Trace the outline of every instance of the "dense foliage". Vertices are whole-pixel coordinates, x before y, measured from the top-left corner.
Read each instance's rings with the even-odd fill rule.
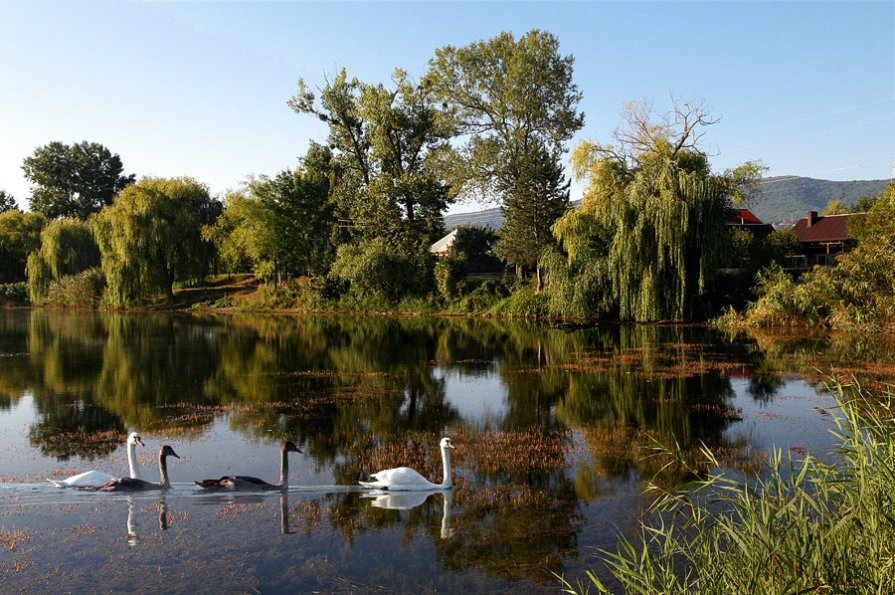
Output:
[[[722,320],[726,323],[756,326],[776,326],[808,323],[842,329],[872,329],[895,328],[895,207],[895,184],[890,184],[877,199],[872,201],[867,216],[857,219],[850,227],[850,232],[858,241],[857,247],[852,251],[839,255],[835,267],[818,267],[795,280],[778,267],[766,270],[758,278],[758,299],[747,308],[743,316],[729,315]]]
[[[2,213],[11,210],[19,210],[17,203],[12,195],[1,189],[0,190],[0,213]]]
[[[233,272],[250,268],[258,278],[272,281],[278,284],[289,278],[302,275],[325,274],[332,260],[334,251],[331,241],[336,221],[329,198],[331,152],[320,145],[313,145],[303,161],[303,168],[282,171],[274,178],[260,177],[249,181],[242,191],[229,194],[225,200],[225,207],[220,217],[203,229],[203,237],[214,243],[225,270]]]
[[[33,304],[42,304],[50,293],[49,289],[52,282],[61,280],[63,277],[75,275],[91,268],[98,268],[100,264],[100,254],[90,225],[78,219],[54,219],[41,232],[39,249],[30,253],[27,263],[27,271],[30,298]]]
[[[584,117],[576,108],[582,96],[573,81],[573,56],[561,56],[557,38],[548,32],[533,30],[517,40],[509,32],[459,48],[448,46],[437,50],[423,83],[445,107],[443,116],[457,133],[466,137],[466,144],[453,161],[458,189],[490,200],[501,199],[505,223],[501,231],[499,253],[509,264],[537,268],[538,289],[541,284],[539,256],[554,241],[548,229],[568,204],[568,185],[564,179],[560,162],[566,144],[583,125]]]
[[[122,191],[113,205],[104,209],[95,220],[95,237],[101,253],[102,265],[108,284],[104,299],[108,305],[125,306],[150,302],[161,293],[172,298],[174,282],[186,283],[201,279],[208,273],[213,259],[213,245],[202,239],[200,232],[202,226],[212,223],[220,212],[220,204],[211,199],[205,186],[190,178],[146,178]]]
[[[572,159],[577,172],[587,178],[588,184],[580,209],[569,213],[553,228],[567,258],[565,263],[553,253],[545,263],[551,265],[552,283],[563,296],[581,300],[568,308],[583,314],[618,317],[623,320],[680,320],[699,316],[701,299],[726,253],[725,219],[732,202],[758,184],[760,168],[752,163],[722,174],[712,174],[707,155],[698,148],[702,127],[712,123],[701,105],[679,105],[659,123],[651,122],[651,109],[639,103],[629,107],[626,127],[616,132],[617,146],[585,142],[577,147]]]
[[[32,156],[25,159],[22,167],[25,177],[34,184],[29,202],[33,211],[43,213],[47,218],[74,217],[84,219],[111,203],[116,195],[135,180],[135,175],[124,175],[120,157],[101,144],[84,141],[70,145],[59,142],[52,142],[35,150]]]
[[[432,243],[442,232],[442,214],[451,201],[450,185],[440,171],[441,154],[448,150],[449,131],[439,120],[430,94],[410,80],[404,71],[396,70],[391,89],[382,84],[365,83],[348,75],[344,68],[319,91],[319,99],[303,80],[299,80],[299,90],[288,103],[297,113],[313,115],[327,124],[329,132],[327,142],[334,152],[334,165],[339,171],[338,182],[332,187],[332,195],[339,217],[346,225],[346,240],[384,238],[397,245],[408,255],[416,251],[421,243]]]
[[[376,303],[387,306],[396,302],[404,296],[425,294],[432,286],[431,272],[432,268],[431,257],[426,250],[409,255],[383,238],[376,238],[370,241],[351,244],[344,244],[339,247],[335,261],[330,272],[330,278],[345,284],[350,294],[356,298],[369,299]]]
[[[0,214],[0,283],[11,283],[24,281],[26,277],[26,263],[29,254],[40,246],[40,234],[46,223],[45,217],[39,213],[26,213],[16,210],[8,210]]]

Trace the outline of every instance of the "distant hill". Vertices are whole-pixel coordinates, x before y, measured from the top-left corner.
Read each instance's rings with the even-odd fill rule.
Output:
[[[876,197],[891,180],[834,181],[794,176],[781,176],[762,179],[761,194],[752,202],[746,206],[764,222],[773,223],[786,219],[794,222],[807,215],[808,210],[822,211],[830,200],[839,199],[846,206],[853,205],[860,198],[870,196]]]
[[[765,223],[775,223],[785,219],[794,222],[803,217],[811,210],[822,211],[830,200],[839,198],[846,207],[852,205],[860,198],[867,196],[877,196],[891,180],[834,181],[795,176],[781,176],[762,179],[760,195],[746,206]],[[472,225],[490,228],[497,231],[504,221],[499,207],[474,212],[453,214],[444,217],[445,229],[449,231],[460,225]]]

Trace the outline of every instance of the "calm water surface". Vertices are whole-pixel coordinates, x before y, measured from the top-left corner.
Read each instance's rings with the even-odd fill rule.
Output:
[[[752,471],[771,447],[825,456],[830,451],[831,400],[818,381],[824,367],[892,358],[857,340],[733,341],[705,329],[678,327],[621,327],[569,328],[477,320],[108,314],[0,311],[0,577],[4,592],[125,592],[149,589],[167,592],[533,592],[556,587],[554,572],[575,579],[597,564],[596,548],[614,548],[617,534],[634,531],[645,503],[640,491],[664,461],[645,457],[656,439],[691,452],[704,442],[732,472]],[[174,488],[163,495],[118,495],[59,490],[44,480],[90,469],[126,475],[125,434],[138,429],[148,445],[139,451],[143,478],[156,480],[158,447],[168,443],[182,456],[168,465]],[[436,481],[442,471],[436,443],[443,434],[454,438],[454,491],[406,497],[369,497],[355,483],[377,469],[409,463]],[[196,489],[192,481],[237,472],[277,481],[279,440],[292,439],[306,453],[291,455],[290,488],[286,493],[210,495]],[[669,488],[688,477],[669,469],[654,479]]]

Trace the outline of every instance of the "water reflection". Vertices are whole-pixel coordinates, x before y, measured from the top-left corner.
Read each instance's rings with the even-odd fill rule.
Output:
[[[445,491],[415,492],[385,492],[375,491],[364,493],[361,498],[371,499],[370,505],[374,507],[389,510],[409,510],[423,505],[429,497],[436,498],[440,496],[443,502],[443,506],[440,535],[441,539],[448,539],[455,534],[451,527],[451,517],[453,498],[453,493],[450,489]]]
[[[299,533],[310,543],[334,541],[347,549],[345,564],[371,570],[379,552],[357,551],[358,542],[382,548],[393,541],[427,548],[416,562],[434,577],[466,572],[495,579],[499,585],[542,585],[581,561],[584,547],[612,547],[615,533],[635,523],[640,510],[642,481],[652,478],[671,488],[691,478],[683,467],[646,454],[658,443],[677,443],[686,458],[704,444],[729,468],[753,469],[765,444],[759,432],[777,420],[755,416],[780,404],[794,372],[819,380],[816,369],[831,366],[869,379],[892,378],[894,350],[881,339],[729,337],[710,330],[684,327],[612,326],[573,329],[475,319],[307,318],[166,314],[121,314],[0,311],[0,430],[1,469],[13,468],[11,460],[27,451],[35,473],[93,458],[109,463],[128,426],[191,454],[174,470],[171,497],[191,498],[189,510],[201,509],[189,540],[206,540],[213,529],[240,543],[242,531],[258,528],[243,513],[257,506],[279,518],[279,525],[250,540],[258,551],[273,549],[272,538]],[[380,494],[371,501],[356,493],[330,493],[314,498],[285,493],[273,498],[223,500],[182,493],[184,481],[236,471],[274,478],[265,454],[281,440],[293,440],[307,455],[295,462],[301,482],[347,486],[379,469],[408,465],[432,480],[440,478],[441,458],[434,445],[445,434],[454,440],[454,492],[431,496]],[[339,581],[346,568],[321,570],[310,563],[302,569],[305,588],[332,589],[320,576]],[[140,514],[128,501],[128,536],[138,539]],[[161,530],[168,526],[167,502],[159,503]],[[805,425],[800,418],[784,430],[796,436]],[[329,549],[308,544],[310,560]],[[11,428],[14,414],[24,429]]]
[[[144,511],[140,509],[133,496],[129,495],[125,499],[127,507],[127,540],[128,546],[132,548],[140,545],[140,538],[138,529],[140,525],[138,514],[142,514]],[[164,495],[160,495],[157,503],[158,513],[158,526],[160,531],[167,531],[168,527],[168,509],[166,499]]]

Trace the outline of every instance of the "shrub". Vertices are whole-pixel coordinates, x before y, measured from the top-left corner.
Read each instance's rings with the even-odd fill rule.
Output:
[[[511,290],[503,280],[494,280],[488,279],[475,286],[470,292],[462,296],[450,304],[449,309],[455,312],[486,312],[495,308],[498,303],[507,298],[511,294]]]
[[[462,291],[467,271],[466,263],[464,259],[453,255],[448,255],[438,260],[434,269],[434,274],[438,291],[441,296],[447,300],[455,299]]]
[[[29,305],[27,282],[18,282],[16,283],[4,283],[0,284],[0,306],[25,306]]]
[[[384,238],[376,238],[366,243],[360,244],[347,244],[339,247],[336,258],[329,275],[331,279],[345,284],[349,293],[359,306],[368,300],[373,304],[392,304],[402,297],[424,295],[432,286],[432,262],[428,250],[410,254],[401,251]]]
[[[94,308],[98,306],[106,286],[105,276],[100,268],[91,268],[76,274],[63,276],[50,282],[45,297],[41,300],[41,305],[53,307],[70,308]]]
[[[530,318],[542,318],[549,315],[548,301],[549,299],[548,295],[544,293],[536,293],[532,287],[520,287],[507,298],[496,305],[494,309],[496,313],[512,316]]]

